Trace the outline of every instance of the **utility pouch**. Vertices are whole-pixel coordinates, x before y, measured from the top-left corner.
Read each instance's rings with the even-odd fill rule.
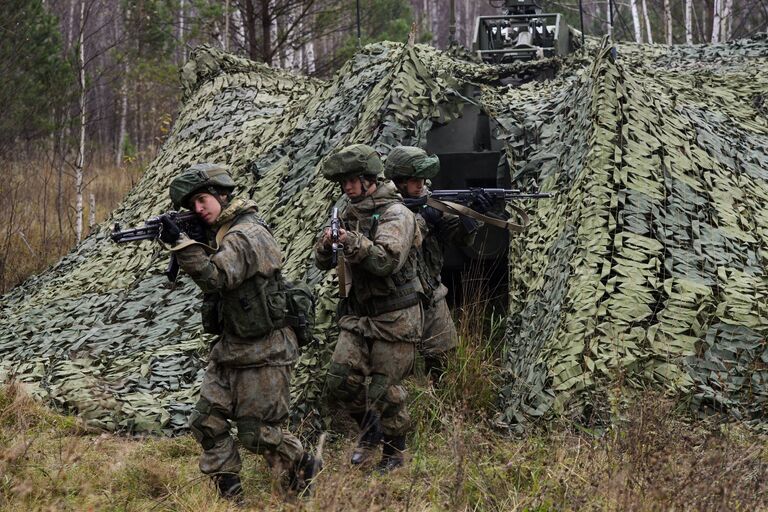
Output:
[[[204,332],[211,334],[220,334],[223,332],[219,308],[219,298],[218,294],[205,294],[202,302],[201,311],[202,323]]]
[[[285,318],[287,324],[291,326],[298,340],[299,346],[307,346],[313,339],[313,331],[315,320],[315,299],[311,289],[307,284],[301,281],[291,281],[284,278],[283,283],[287,306],[287,314]]]

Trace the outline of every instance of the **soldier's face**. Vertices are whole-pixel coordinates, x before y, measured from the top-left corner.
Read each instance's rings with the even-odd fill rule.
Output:
[[[212,195],[208,193],[198,193],[191,198],[191,208],[206,224],[211,225],[216,221],[222,210],[221,205],[217,199]]]
[[[421,178],[409,178],[403,182],[402,181],[400,193],[408,197],[419,197],[423,192],[425,183],[425,179]]]
[[[344,193],[351,199],[355,199],[363,197],[363,188],[359,177],[355,176],[353,177],[346,178],[341,182],[341,186]]]

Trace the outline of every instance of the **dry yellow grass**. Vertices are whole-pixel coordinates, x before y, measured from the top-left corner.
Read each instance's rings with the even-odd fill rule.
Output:
[[[734,425],[720,426],[692,421],[676,412],[669,401],[652,393],[627,412],[626,422],[597,437],[561,425],[520,440],[495,432],[474,418],[474,411],[444,407],[441,422],[428,427],[419,421],[409,449],[407,466],[383,477],[347,464],[353,445],[351,432],[338,437],[326,446],[326,467],[318,478],[315,496],[303,499],[284,495],[274,486],[262,460],[246,453],[243,475],[246,498],[243,510],[321,510],[325,511],[436,510],[765,510],[768,506],[768,455],[765,438]],[[0,509],[12,511],[40,510],[223,511],[232,507],[217,498],[209,480],[197,472],[198,447],[192,438],[133,438],[85,432],[75,418],[57,415],[29,399],[17,385],[8,386],[0,394]],[[419,411],[440,399],[433,390],[421,393],[412,405],[419,419]]]
[[[60,201],[58,172],[44,159],[19,162],[0,162],[0,294],[6,292],[32,274],[39,273],[71,250],[76,243],[75,228],[75,203],[74,180],[70,172],[62,174]],[[88,221],[90,214],[89,197],[93,193],[96,203],[95,216],[97,224],[104,220],[141,176],[142,170],[136,166],[123,169],[105,166],[86,170],[85,178],[86,187],[84,195],[84,236],[88,235]]]

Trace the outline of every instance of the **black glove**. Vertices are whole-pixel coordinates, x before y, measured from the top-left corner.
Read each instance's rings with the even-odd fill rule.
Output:
[[[172,219],[165,215],[160,216],[161,226],[159,238],[164,242],[168,244],[173,244],[177,242],[180,237],[181,231],[176,223]]]
[[[420,214],[427,224],[429,226],[433,226],[437,224],[442,217],[442,212],[430,206],[425,206],[420,210]]]
[[[493,198],[487,193],[483,191],[478,191],[474,196],[472,202],[468,206],[475,211],[479,213],[483,214],[488,211],[493,207]]]

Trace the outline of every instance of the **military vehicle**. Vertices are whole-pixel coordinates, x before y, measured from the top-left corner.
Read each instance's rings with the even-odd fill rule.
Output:
[[[533,60],[547,57],[564,56],[570,52],[570,30],[559,13],[543,13],[538,1],[534,0],[504,0],[504,15],[477,17],[474,33],[473,49],[484,62],[497,64],[502,63],[509,63],[522,60]]]
[[[560,14],[543,14],[538,0],[503,0],[503,6],[489,0],[493,7],[503,7],[503,14],[492,16],[481,16],[476,19],[473,49],[478,57],[488,64],[500,65],[500,82],[506,85],[518,85],[527,81],[553,78],[556,66],[511,67],[503,65],[568,55],[572,48],[569,28]],[[513,186],[502,143],[495,136],[495,122],[479,106],[481,101],[465,104],[461,117],[446,124],[433,126],[427,137],[426,151],[440,156],[441,172],[433,181],[432,189],[509,188]],[[492,296],[506,297],[509,233],[494,227],[482,226],[472,247],[459,249],[450,247],[446,252],[443,280],[451,290],[450,303],[460,301],[461,290],[454,286],[467,281],[460,276],[469,271],[479,280],[494,286],[487,288]],[[468,98],[478,97],[479,91],[471,86],[462,90],[462,95]],[[502,203],[491,214],[503,218],[507,217]]]

